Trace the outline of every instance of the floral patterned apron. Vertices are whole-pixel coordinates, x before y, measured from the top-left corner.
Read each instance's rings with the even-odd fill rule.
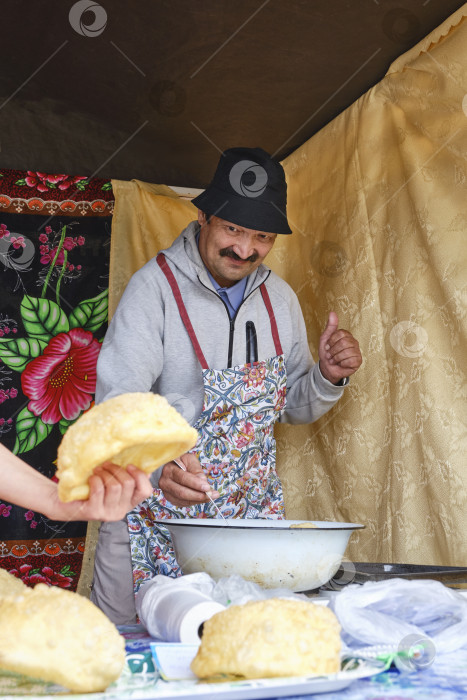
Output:
[[[275,469],[275,453],[274,424],[285,409],[286,397],[286,369],[276,322],[267,290],[263,282],[260,290],[270,318],[271,328],[277,355],[273,358],[221,370],[209,369],[195,334],[182,299],[179,287],[163,255],[159,254],[157,260],[167,278],[176,299],[180,314],[192,342],[203,372],[204,390],[204,403],[202,412],[195,425],[200,437],[193,450],[202,465],[212,489],[220,492],[216,503],[225,518],[284,518],[284,504],[281,484]],[[212,503],[183,507],[176,507],[168,501],[160,489],[155,489],[152,496],[127,515],[129,531],[135,594],[143,581],[158,574],[176,577],[182,573],[176,559],[168,530],[153,520],[164,518],[206,518],[219,517]]]

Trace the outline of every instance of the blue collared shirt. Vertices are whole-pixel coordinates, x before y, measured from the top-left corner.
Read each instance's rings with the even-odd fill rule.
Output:
[[[221,287],[207,270],[210,279],[216,291],[226,304],[229,312],[230,318],[233,318],[238,308],[243,300],[245,290],[247,281],[247,276],[230,287]]]
[[[221,287],[215,280],[206,268],[209,277],[216,291],[226,304],[229,312],[230,318],[234,317],[237,310],[243,300],[245,290],[247,281],[247,277],[246,277],[230,287]],[[199,244],[199,230],[196,236],[196,243]]]

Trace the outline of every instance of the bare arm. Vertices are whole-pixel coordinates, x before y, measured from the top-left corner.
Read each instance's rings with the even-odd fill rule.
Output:
[[[90,495],[88,500],[64,503],[59,500],[57,484],[41,474],[0,444],[0,497],[22,507],[41,512],[51,519],[65,521],[88,520],[99,520],[108,521],[121,519],[131,509],[151,494],[152,489],[148,476],[131,465],[124,469],[113,464],[106,463],[96,468],[89,481]]]

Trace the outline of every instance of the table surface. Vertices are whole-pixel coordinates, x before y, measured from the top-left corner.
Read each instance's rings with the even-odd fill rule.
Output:
[[[434,698],[438,700],[458,700],[462,698],[467,699],[467,648],[457,651],[453,654],[435,658],[430,668],[412,673],[401,673],[393,668],[387,671],[366,679],[357,680],[344,690],[310,695],[296,695],[288,697],[315,700],[331,700],[335,698],[342,700],[418,700]],[[150,640],[141,636],[139,639],[127,639],[127,651],[148,651]],[[248,699],[247,692],[244,700]],[[215,700],[215,692],[212,699]]]
[[[403,674],[393,668],[368,678],[355,680],[343,690],[320,693],[284,696],[284,690],[281,696],[303,700],[331,700],[335,698],[342,700],[425,700],[433,698],[440,700],[458,700],[467,698],[467,647],[448,655],[437,656],[430,667],[426,670]],[[5,700],[20,696],[56,700],[58,696],[63,700],[113,700],[117,699],[126,700],[155,700],[165,693],[169,685],[157,680],[156,674],[151,672],[152,658],[149,643],[154,640],[135,630],[119,628],[126,638],[127,660],[127,667],[118,683],[110,687],[103,693],[80,695],[72,695],[64,694],[61,688],[52,684],[43,684],[5,675],[0,675],[0,696]],[[219,700],[223,694],[219,690],[219,684],[211,684],[208,691],[196,696],[199,700]],[[246,700],[257,696],[253,687],[256,682],[246,682],[241,690],[237,692],[237,699]],[[295,693],[300,684],[294,683],[290,690]],[[267,694],[267,700],[276,700],[277,695]],[[195,693],[191,694],[192,686],[185,698],[195,698]],[[262,698],[266,700],[264,688],[261,688]]]

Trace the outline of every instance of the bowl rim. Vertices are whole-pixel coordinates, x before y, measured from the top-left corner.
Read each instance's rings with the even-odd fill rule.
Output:
[[[261,518],[243,519],[230,518],[226,520],[219,518],[156,518],[153,522],[167,526],[184,527],[189,526],[194,527],[223,528],[231,530],[254,530],[274,532],[284,531],[303,532],[331,531],[342,530],[349,530],[366,529],[364,524],[344,522],[308,520],[262,519]],[[302,528],[292,527],[290,526],[302,523],[312,523],[317,526],[310,528]],[[269,523],[269,525],[256,525],[260,521]],[[271,524],[279,525],[279,527],[271,527]]]

